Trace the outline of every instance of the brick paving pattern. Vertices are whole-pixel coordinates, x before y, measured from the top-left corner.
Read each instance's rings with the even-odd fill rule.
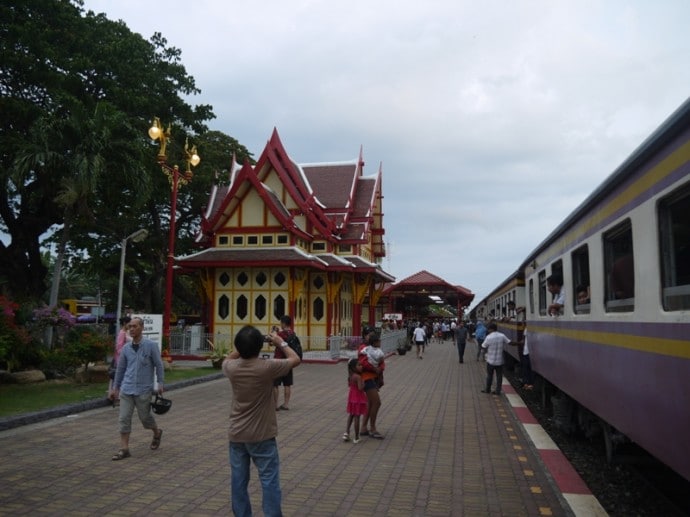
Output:
[[[413,354],[388,357],[378,429],[385,437],[384,441],[363,437],[359,444],[341,442],[346,422],[346,364],[302,364],[296,371],[290,410],[278,412],[283,511],[286,516],[564,516],[573,514],[555,486],[505,398],[480,393],[485,374],[484,362],[474,362],[471,344],[464,364],[458,364],[456,348],[449,342],[431,345],[421,361]],[[230,515],[227,422],[231,393],[228,380],[222,379],[168,392],[174,402],[170,413],[156,417],[164,433],[160,450],[150,451],[151,433],[142,429],[135,415],[130,445],[132,457],[115,463],[109,458],[118,450],[117,409],[102,408],[0,432],[0,515],[59,515],[82,516],[105,515],[188,515],[201,516]],[[261,515],[261,490],[253,467],[250,493],[255,514]]]

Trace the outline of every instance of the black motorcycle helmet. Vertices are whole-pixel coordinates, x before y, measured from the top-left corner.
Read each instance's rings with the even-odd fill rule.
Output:
[[[151,407],[153,412],[157,414],[163,414],[167,413],[170,409],[173,401],[162,397],[158,394],[156,394],[155,399],[151,403]]]

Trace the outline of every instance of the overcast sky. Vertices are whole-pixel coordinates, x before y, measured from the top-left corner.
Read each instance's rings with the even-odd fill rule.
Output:
[[[298,163],[354,160],[363,146],[366,175],[383,168],[384,222],[388,255],[381,265],[399,281],[423,269],[474,292],[478,302],[517,268],[521,261],[690,95],[690,3],[686,0],[528,0],[427,0],[419,2],[392,0],[244,0],[238,1],[212,0],[149,2],[138,0],[85,0],[85,8],[118,20],[147,39],[157,31],[182,52],[182,62],[203,93],[190,99],[191,104],[211,104],[217,117],[208,127],[233,136],[258,158],[275,126],[291,158]]]

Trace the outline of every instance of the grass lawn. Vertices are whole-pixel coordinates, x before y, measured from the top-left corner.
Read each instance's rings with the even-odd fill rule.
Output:
[[[65,380],[52,380],[47,382],[20,385],[16,384],[0,384],[0,417],[35,411],[61,405],[99,398],[105,398],[109,383],[98,383],[80,384]],[[177,381],[209,375],[220,372],[210,366],[193,368],[176,368],[165,371],[165,380],[166,384]]]

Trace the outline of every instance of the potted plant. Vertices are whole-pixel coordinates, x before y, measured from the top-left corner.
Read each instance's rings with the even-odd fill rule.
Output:
[[[208,359],[210,359],[214,368],[219,369],[222,367],[222,363],[229,353],[230,348],[227,342],[223,340],[221,340],[215,343],[210,340],[206,340],[210,344],[211,351],[208,356]]]

